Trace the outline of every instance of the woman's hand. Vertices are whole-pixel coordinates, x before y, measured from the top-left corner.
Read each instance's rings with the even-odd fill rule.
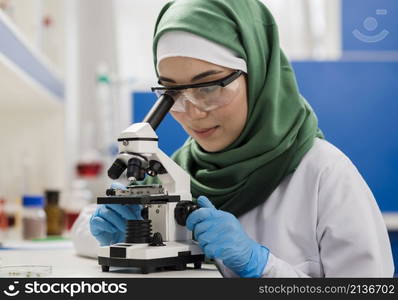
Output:
[[[206,257],[214,259],[221,259],[226,266],[241,277],[261,277],[268,259],[269,251],[266,247],[260,245],[253,240],[248,236],[235,216],[229,213],[216,209],[210,201],[204,196],[198,197],[198,203],[201,208],[191,213],[187,219],[187,228],[194,232],[195,238],[204,252]]]
[[[129,205],[115,204],[107,204],[103,205],[98,205],[95,211],[90,218],[90,230],[93,236],[99,241],[101,246],[109,245],[121,242],[123,242],[125,238],[125,233],[127,220],[142,220],[141,211],[141,206],[136,204]],[[110,187],[121,189],[125,187],[118,183],[113,183]]]

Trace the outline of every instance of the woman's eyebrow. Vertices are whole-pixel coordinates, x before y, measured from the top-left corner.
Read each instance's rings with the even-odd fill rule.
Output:
[[[160,75],[158,79],[160,83],[160,81],[162,81],[176,83],[173,79],[170,79],[166,77],[161,76]]]
[[[191,82],[194,82],[204,78],[211,75],[222,73],[224,71],[218,70],[209,70],[194,76],[193,78],[192,76]],[[177,82],[172,79],[166,77],[160,76],[159,77],[159,81],[169,82],[174,83],[176,83]]]
[[[191,82],[194,82],[211,75],[218,74],[218,73],[222,73],[224,71],[216,70],[211,70],[204,72],[194,76],[191,80]]]

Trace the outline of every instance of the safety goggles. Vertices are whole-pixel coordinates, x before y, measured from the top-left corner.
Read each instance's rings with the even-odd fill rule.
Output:
[[[152,87],[151,90],[159,97],[166,93],[174,99],[175,103],[171,109],[171,111],[180,112],[186,112],[186,102],[189,101],[200,110],[207,112],[219,108],[232,102],[238,93],[240,83],[236,79],[244,72],[240,70],[237,70],[229,75],[221,79],[203,83],[188,85],[181,85],[170,87]]]

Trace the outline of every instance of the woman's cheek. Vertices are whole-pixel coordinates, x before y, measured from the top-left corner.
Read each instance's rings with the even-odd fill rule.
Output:
[[[170,111],[170,113],[175,120],[182,125],[183,125],[183,113],[179,112],[174,112]]]

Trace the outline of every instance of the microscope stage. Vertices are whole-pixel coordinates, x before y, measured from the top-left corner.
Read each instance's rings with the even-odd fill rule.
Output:
[[[176,202],[180,201],[180,197],[175,195],[160,194],[158,195],[151,195],[129,196],[115,196],[97,197],[97,204],[139,204],[143,205],[158,204],[165,204],[169,202]]]

